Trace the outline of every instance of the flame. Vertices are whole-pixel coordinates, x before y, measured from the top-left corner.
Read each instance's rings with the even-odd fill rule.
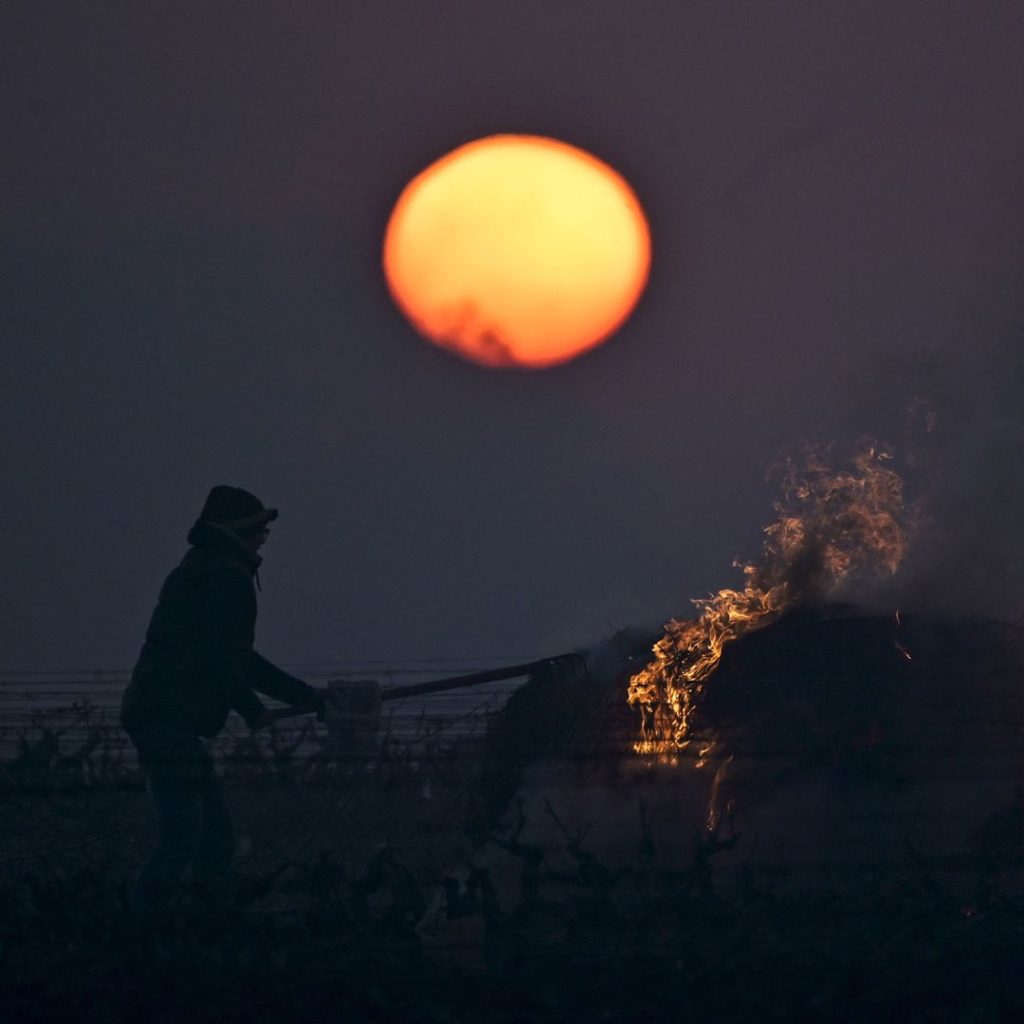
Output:
[[[912,655],[905,645],[901,642],[900,635],[900,631],[902,623],[900,610],[897,608],[894,615],[894,622],[895,626],[894,630],[893,643],[895,647],[907,661],[913,661]]]
[[[779,614],[800,601],[834,599],[856,581],[894,575],[906,554],[901,477],[885,464],[893,458],[890,453],[871,444],[852,458],[848,468],[833,472],[824,455],[811,449],[799,465],[790,458],[784,468],[781,500],[774,506],[778,518],[764,529],[763,551],[757,563],[736,563],[746,579],[741,589],[723,589],[708,597],[692,600],[699,613],[695,619],[668,621],[664,635],[653,647],[653,660],[629,681],[627,702],[642,709],[641,735],[633,750],[673,763],[694,739],[694,716],[706,683],[720,661],[724,648],[736,639],[773,621]],[[712,749],[710,743],[698,750],[696,764],[702,767]]]

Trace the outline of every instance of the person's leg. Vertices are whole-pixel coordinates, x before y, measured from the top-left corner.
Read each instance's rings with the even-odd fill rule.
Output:
[[[183,890],[187,872],[199,849],[203,828],[205,752],[198,737],[191,734],[149,730],[131,735],[148,776],[148,786],[156,813],[158,828],[157,847],[137,877],[134,894],[141,905],[151,905],[171,899]]]
[[[233,861],[235,842],[235,835],[226,798],[218,780],[211,759],[204,754],[202,793],[202,830],[200,843],[196,853],[193,870],[193,877],[198,886],[210,893],[223,886],[227,880]]]

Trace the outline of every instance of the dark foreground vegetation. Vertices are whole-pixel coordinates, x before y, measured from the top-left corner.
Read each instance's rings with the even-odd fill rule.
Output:
[[[688,863],[662,864],[656,836],[638,826],[635,858],[628,865],[605,865],[579,833],[564,828],[564,866],[555,876],[541,851],[521,842],[515,824],[476,846],[464,837],[478,763],[471,749],[454,744],[389,745],[373,765],[332,767],[314,755],[301,757],[268,741],[239,746],[222,762],[240,835],[239,874],[222,893],[193,895],[154,913],[132,907],[127,885],[151,842],[146,795],[137,773],[112,756],[102,762],[100,740],[84,758],[62,749],[60,737],[42,727],[0,769],[0,1019],[11,1024],[29,1021],[231,1021],[236,1020],[444,1022],[865,1021],[999,1021],[1024,1019],[1024,878],[1015,828],[1003,847],[956,865],[937,864],[913,849],[898,864],[818,873],[812,882],[789,874],[722,873],[717,839],[697,834]],[[501,851],[505,877],[498,879],[488,851]]]

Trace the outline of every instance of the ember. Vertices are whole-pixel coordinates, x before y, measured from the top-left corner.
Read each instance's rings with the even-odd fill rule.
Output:
[[[829,602],[845,597],[857,584],[895,574],[905,556],[906,540],[902,479],[886,464],[893,456],[872,445],[854,457],[848,469],[833,471],[821,454],[812,451],[801,463],[787,462],[776,520],[766,528],[761,560],[740,566],[746,579],[742,589],[725,588],[710,597],[693,600],[700,613],[696,619],[668,621],[664,635],[653,647],[654,660],[629,680],[628,701],[642,710],[641,734],[633,749],[672,762],[692,745],[694,717],[707,681],[716,668],[727,645],[775,620],[782,612],[798,604]],[[712,748],[706,743],[696,747],[696,764],[704,767]]]

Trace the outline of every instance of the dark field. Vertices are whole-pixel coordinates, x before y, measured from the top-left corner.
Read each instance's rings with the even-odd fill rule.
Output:
[[[514,813],[485,833],[479,815],[480,742],[391,743],[374,762],[337,767],[311,755],[240,741],[221,763],[239,835],[238,877],[216,900],[191,899],[153,915],[132,912],[126,887],[151,844],[148,798],[135,768],[105,756],[103,727],[68,748],[44,728],[28,734],[0,771],[3,796],[0,823],[0,989],[3,1021],[216,1021],[290,1018],[295,1021],[767,1021],[1000,1021],[1024,1019],[1024,874],[1020,850],[1024,821],[1010,813],[997,844],[955,863],[914,847],[884,864],[830,869],[802,879],[798,870],[723,869],[725,839],[695,830],[689,855],[665,861],[656,832],[638,812],[626,862],[605,863],[566,808],[549,808],[562,856],[528,843]]]

